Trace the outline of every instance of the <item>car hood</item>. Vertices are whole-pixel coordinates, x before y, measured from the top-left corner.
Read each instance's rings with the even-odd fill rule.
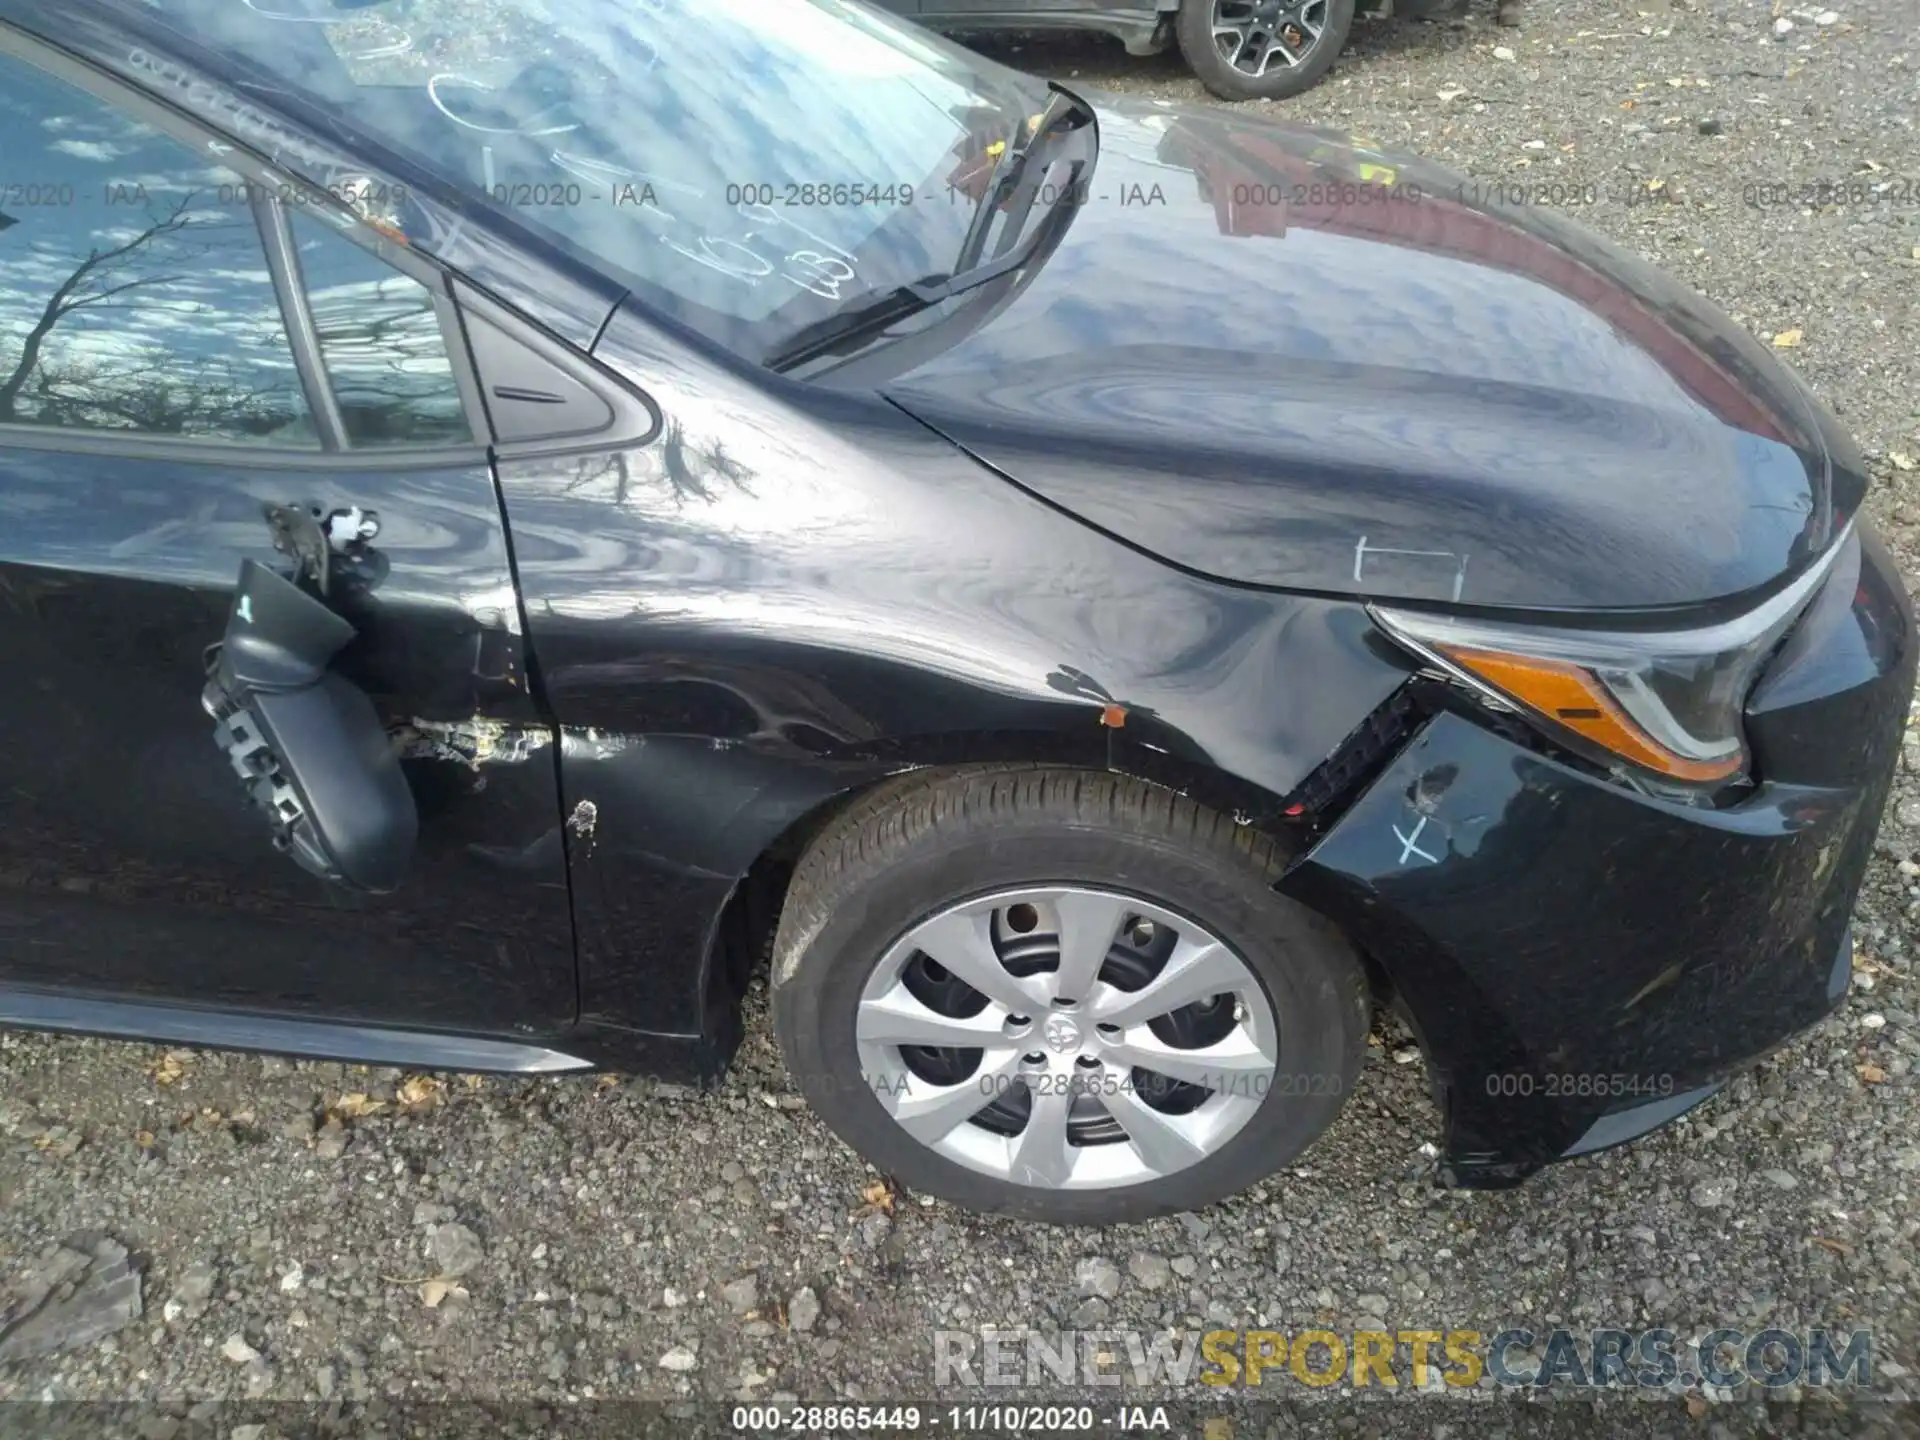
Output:
[[[1774,356],[1701,298],[1553,211],[1551,190],[1502,199],[1437,166],[1364,148],[1344,137],[1206,111],[1101,97],[1099,160],[1066,237],[1011,298],[951,322],[962,337],[880,384],[887,397],[1026,489],[1166,561],[1233,582],[1390,598],[1558,609],[1687,607],[1768,587],[1824,551],[1864,488],[1857,452]]]

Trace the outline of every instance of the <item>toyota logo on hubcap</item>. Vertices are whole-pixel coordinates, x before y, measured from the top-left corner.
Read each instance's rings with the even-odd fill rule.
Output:
[[[1077,1024],[1066,1016],[1056,1015],[1048,1019],[1044,1027],[1044,1036],[1048,1045],[1054,1050],[1062,1052],[1077,1049],[1081,1042],[1081,1033]]]

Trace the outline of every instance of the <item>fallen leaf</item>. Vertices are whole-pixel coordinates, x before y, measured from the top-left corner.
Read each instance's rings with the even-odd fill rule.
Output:
[[[403,1080],[397,1091],[398,1104],[407,1109],[423,1108],[437,1102],[443,1088],[442,1082],[432,1077],[423,1075],[412,1075]]]
[[[153,1131],[143,1129],[136,1132],[134,1139],[137,1146],[143,1149],[152,1149],[156,1143],[156,1138]]]
[[[342,1118],[355,1119],[383,1112],[389,1107],[387,1102],[374,1099],[361,1091],[344,1095],[327,1107],[329,1112]]]
[[[1775,348],[1795,348],[1801,345],[1803,338],[1803,330],[1794,328],[1776,333],[1771,341]]]
[[[610,1073],[597,1077],[594,1090],[598,1093],[603,1093],[617,1086],[620,1081],[620,1076]]]
[[[76,1153],[83,1143],[84,1138],[80,1131],[63,1126],[53,1126],[34,1139],[33,1144],[35,1148],[61,1159],[69,1158]]]
[[[464,1296],[468,1293],[451,1278],[436,1275],[425,1280],[419,1286],[420,1297],[425,1308],[435,1309],[449,1296]]]
[[[1708,1404],[1703,1396],[1696,1394],[1688,1394],[1685,1400],[1685,1406],[1690,1416],[1696,1420],[1707,1414]]]
[[[184,1050],[168,1050],[148,1068],[148,1073],[157,1085],[164,1088],[175,1084],[185,1076],[187,1063],[191,1058],[192,1052]]]
[[[1851,1246],[1845,1242],[1839,1240],[1821,1236],[1811,1236],[1811,1242],[1832,1252],[1844,1256],[1851,1253]]]
[[[862,1198],[867,1204],[890,1214],[894,1211],[895,1198],[891,1189],[884,1180],[877,1180],[862,1188]]]
[[[1887,1079],[1887,1072],[1879,1066],[1871,1062],[1865,1062],[1858,1067],[1858,1072],[1862,1080],[1867,1084],[1876,1085],[1884,1083]]]

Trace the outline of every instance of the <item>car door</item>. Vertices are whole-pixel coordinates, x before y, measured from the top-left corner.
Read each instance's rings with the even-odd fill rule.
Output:
[[[506,534],[487,455],[488,423],[445,277],[335,204],[252,169],[234,147],[0,26],[0,988],[467,1032],[552,1034],[575,1018],[576,986],[552,732],[530,693]],[[411,868],[392,894],[367,895],[316,879],[273,850],[201,708],[207,648],[222,637],[241,560],[294,568],[273,546],[266,507],[292,504],[346,517],[366,538],[355,573],[330,599],[359,631],[334,667],[369,695],[400,751],[420,821]]]

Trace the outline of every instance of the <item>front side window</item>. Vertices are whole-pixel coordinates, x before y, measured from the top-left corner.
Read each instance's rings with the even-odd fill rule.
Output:
[[[340,412],[348,443],[355,448],[463,445],[473,438],[437,314],[427,288],[307,214],[294,213],[290,222],[301,277],[327,380]]]
[[[274,0],[123,0],[145,18],[174,25],[188,50],[201,45],[263,77],[256,93],[293,95],[413,158],[479,200],[587,255],[664,312],[747,354],[761,355],[779,337],[868,295],[946,272],[954,263],[976,202],[953,183],[1046,103],[1046,87],[851,0],[570,0]]]
[[[0,53],[0,425],[114,432],[287,448],[319,447],[240,177],[22,59]]]

